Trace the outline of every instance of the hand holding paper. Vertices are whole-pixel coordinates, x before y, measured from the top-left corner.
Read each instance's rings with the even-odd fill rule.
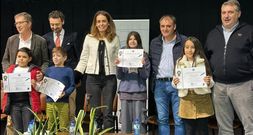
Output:
[[[142,67],[143,63],[142,64],[143,54],[144,50],[142,49],[120,49],[118,55],[119,62],[117,66],[122,67],[128,67],[135,68]]]
[[[177,84],[177,88],[180,89],[197,88],[202,88],[207,87],[207,83],[206,83],[204,78],[206,77],[206,72],[205,67],[193,67],[191,68],[182,68],[176,69],[176,77],[180,78],[179,79],[179,82]],[[209,79],[209,84],[210,82],[210,77]],[[208,82],[208,78],[206,78],[207,80]]]
[[[51,78],[45,77],[44,76],[44,80],[43,78],[41,85],[38,87],[38,91],[47,95],[51,97],[55,102],[62,96],[64,88],[65,88],[65,85],[59,81]]]

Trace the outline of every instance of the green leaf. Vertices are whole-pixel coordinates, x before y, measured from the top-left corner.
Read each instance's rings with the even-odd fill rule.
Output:
[[[83,119],[85,115],[84,110],[80,110],[78,114],[77,118],[75,118],[76,123],[75,126],[75,135],[76,135],[76,134],[78,130],[81,134],[81,131],[83,134],[82,123]]]
[[[15,131],[19,134],[17,135],[23,135],[23,133],[22,133],[14,128],[13,127],[14,131]]]
[[[99,107],[91,108],[90,113],[90,118],[89,131],[89,135],[95,135],[97,132],[98,131],[97,126],[97,122],[95,120],[95,116],[97,108],[98,109],[105,108],[108,106],[97,106]],[[105,131],[104,132],[104,133],[109,131],[110,130],[112,129],[106,129],[101,132]]]
[[[107,132],[113,129],[113,127],[105,129],[98,133],[98,135],[102,135]]]

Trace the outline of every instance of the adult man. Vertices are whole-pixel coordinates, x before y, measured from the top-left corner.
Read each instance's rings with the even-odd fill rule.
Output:
[[[221,18],[222,24],[215,27],[208,35],[207,40],[205,46],[205,50],[211,66],[213,73],[213,77],[216,82],[213,88],[213,97],[215,109],[216,118],[218,122],[219,128],[219,135],[230,135],[234,134],[233,130],[234,110],[242,123],[245,131],[245,135],[252,135],[253,133],[253,75],[253,27],[245,23],[239,21],[241,14],[240,5],[237,0],[229,0],[223,3],[221,7]]]
[[[15,20],[15,25],[17,30],[19,34],[16,34],[8,38],[2,62],[3,71],[5,71],[11,64],[15,64],[16,62],[16,54],[18,49],[24,47],[31,49],[32,53],[32,59],[31,63],[41,67],[42,71],[46,71],[45,70],[48,66],[48,51],[45,39],[38,35],[33,33],[31,29],[32,29],[32,19],[31,15],[25,12],[21,12],[21,13],[16,14],[14,18]]]
[[[32,59],[31,63],[41,67],[43,73],[48,66],[48,51],[45,39],[38,35],[33,33],[31,29],[32,29],[32,17],[29,13],[25,12],[20,12],[22,13],[19,13],[14,16],[15,24],[17,30],[19,34],[16,34],[8,38],[6,46],[4,55],[2,61],[2,66],[4,73],[10,65],[16,63],[16,54],[19,48],[26,47],[32,50]],[[14,134],[12,130],[10,129],[8,125],[10,125],[10,117],[8,117],[7,130],[7,134]],[[37,76],[42,76],[42,72],[38,72]]]
[[[67,53],[67,59],[65,63],[65,64],[67,67],[71,67],[73,69],[76,67],[77,63],[79,60],[80,53],[80,49],[78,45],[77,44],[77,34],[76,32],[70,33],[66,32],[63,28],[65,18],[64,14],[61,11],[55,10],[51,12],[50,12],[48,17],[50,26],[52,31],[44,35],[43,37],[46,39],[49,51],[50,65],[49,63],[50,66],[53,65],[52,58],[52,49],[55,47],[62,47]],[[76,91],[77,90],[73,91],[69,98],[70,108],[70,118],[74,120],[75,113],[76,107]]]
[[[172,87],[171,82],[173,74],[174,66],[176,61],[180,55],[183,49],[183,44],[186,39],[185,35],[180,35],[176,30],[176,18],[172,15],[166,15],[162,16],[159,22],[160,26],[161,35],[160,35],[152,40],[150,46],[150,54],[152,66],[152,75],[154,86],[154,95],[158,116],[158,130],[160,135],[164,134],[168,135],[170,133],[169,122],[169,106],[171,102],[172,107],[173,115],[175,123],[175,135],[184,135],[185,131],[184,130],[184,126],[182,120],[178,116],[179,99],[177,90]]]
[[[79,60],[80,54],[80,48],[77,43],[77,34],[76,32],[70,33],[66,32],[63,28],[65,17],[63,13],[60,11],[57,10],[50,12],[48,17],[50,26],[52,31],[42,36],[46,39],[49,51],[49,55],[50,61],[49,66],[53,65],[52,58],[52,49],[55,47],[62,47],[67,53],[67,60],[65,63],[65,65],[72,68],[73,69],[75,68]]]

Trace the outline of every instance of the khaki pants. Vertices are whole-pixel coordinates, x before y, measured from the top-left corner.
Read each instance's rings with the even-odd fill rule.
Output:
[[[76,88],[71,94],[69,97],[69,114],[70,120],[74,120],[75,116],[76,106]]]
[[[69,112],[69,104],[67,103],[62,102],[58,102],[54,103],[55,102],[51,102],[46,104],[46,114],[48,118],[48,130],[50,130],[53,125],[54,121],[55,123],[54,111],[56,111],[56,116],[58,117],[59,121],[59,126],[60,130],[64,131],[65,129],[69,129],[69,114],[65,112]]]

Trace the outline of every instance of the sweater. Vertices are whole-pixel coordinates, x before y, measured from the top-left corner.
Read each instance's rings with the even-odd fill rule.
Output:
[[[46,70],[45,75],[46,76],[50,78],[55,79],[63,83],[65,86],[64,90],[65,94],[62,98],[58,99],[57,102],[63,102],[67,103],[69,102],[69,98],[70,94],[74,91],[75,85],[74,78],[74,74],[72,69],[68,67],[59,67],[51,66]],[[46,101],[49,102],[54,102],[52,98],[48,96],[47,95]]]
[[[127,68],[121,67],[117,67],[117,73],[116,75],[117,77],[120,81],[119,88],[119,92],[134,93],[143,92],[147,90],[146,85],[146,81],[149,76],[150,72],[150,63],[147,54],[144,53],[144,56],[145,62],[143,66],[143,67],[137,69],[137,72],[129,72],[129,69]]]

